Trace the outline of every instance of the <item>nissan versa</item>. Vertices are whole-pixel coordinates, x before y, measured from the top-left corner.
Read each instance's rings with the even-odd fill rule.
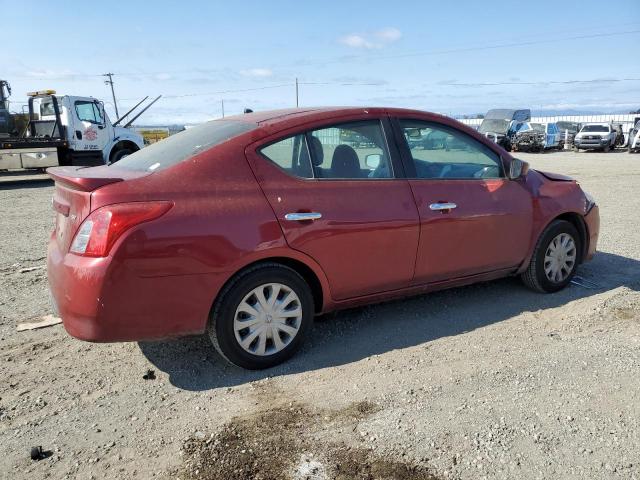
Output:
[[[534,170],[488,139],[450,118],[420,111],[379,108],[315,108],[252,113],[206,123],[145,148],[111,165],[88,168],[58,167],[47,170],[55,182],[53,205],[57,217],[48,248],[48,272],[51,291],[67,332],[80,339],[103,342],[148,340],[207,332],[215,348],[231,363],[250,369],[268,368],[292,356],[311,329],[314,314],[512,275],[520,275],[526,285],[539,292],[556,292],[568,284],[580,263],[593,257],[598,237],[600,215],[594,201],[572,178]]]

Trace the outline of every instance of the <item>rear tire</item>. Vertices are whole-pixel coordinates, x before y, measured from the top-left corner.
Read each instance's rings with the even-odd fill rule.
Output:
[[[216,301],[210,317],[207,332],[213,345],[223,358],[229,362],[240,367],[253,370],[269,368],[287,360],[299,349],[312,326],[314,314],[314,303],[311,291],[307,283],[295,270],[277,263],[266,263],[254,266],[242,272],[229,282]],[[299,309],[300,313],[293,315]],[[249,326],[243,327],[243,322]]]
[[[562,220],[554,220],[542,233],[536,245],[528,269],[520,276],[527,287],[542,293],[552,293],[560,290],[569,284],[574,275],[581,258],[581,241],[578,231],[570,222]],[[570,260],[573,255],[573,261]],[[572,243],[570,244],[568,238]]]

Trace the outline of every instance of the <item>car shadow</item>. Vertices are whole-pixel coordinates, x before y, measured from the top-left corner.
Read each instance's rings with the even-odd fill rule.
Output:
[[[623,286],[636,290],[640,288],[640,261],[609,253],[599,252],[592,261],[580,266],[578,276],[595,288],[587,288],[573,284],[554,294],[540,294],[527,289],[515,277],[432,293],[406,299],[329,314],[318,318],[308,339],[301,351],[288,362],[263,371],[249,371],[227,364],[214,350],[206,336],[189,337],[168,341],[139,343],[141,351],[156,368],[167,373],[172,384],[181,389],[199,391],[238,385],[268,377],[286,375],[351,363],[370,356],[427,343],[439,338],[461,334],[510,318],[523,312],[549,309]]]

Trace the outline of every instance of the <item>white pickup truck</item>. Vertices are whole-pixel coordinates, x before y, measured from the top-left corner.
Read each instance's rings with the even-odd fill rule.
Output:
[[[580,131],[574,136],[574,145],[577,152],[581,149],[590,150],[601,150],[608,152],[611,148],[615,148],[616,142],[616,132],[610,123],[588,123],[583,125]]]
[[[53,89],[29,93],[29,122],[26,130],[21,136],[0,138],[0,170],[29,169],[42,169],[53,166],[64,165],[96,165],[112,163],[142,148],[144,144],[142,136],[127,128],[142,112],[123,127],[117,125],[122,119],[111,122],[101,102],[95,98],[64,95],[57,95]],[[149,104],[143,111],[152,105]]]

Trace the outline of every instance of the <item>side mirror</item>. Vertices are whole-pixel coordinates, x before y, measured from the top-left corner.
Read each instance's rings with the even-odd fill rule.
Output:
[[[516,158],[513,158],[510,164],[509,175],[510,179],[514,180],[525,176],[529,168],[529,164],[526,162]]]
[[[365,164],[369,169],[374,170],[379,166],[382,160],[382,155],[378,154],[368,154],[365,158]]]

